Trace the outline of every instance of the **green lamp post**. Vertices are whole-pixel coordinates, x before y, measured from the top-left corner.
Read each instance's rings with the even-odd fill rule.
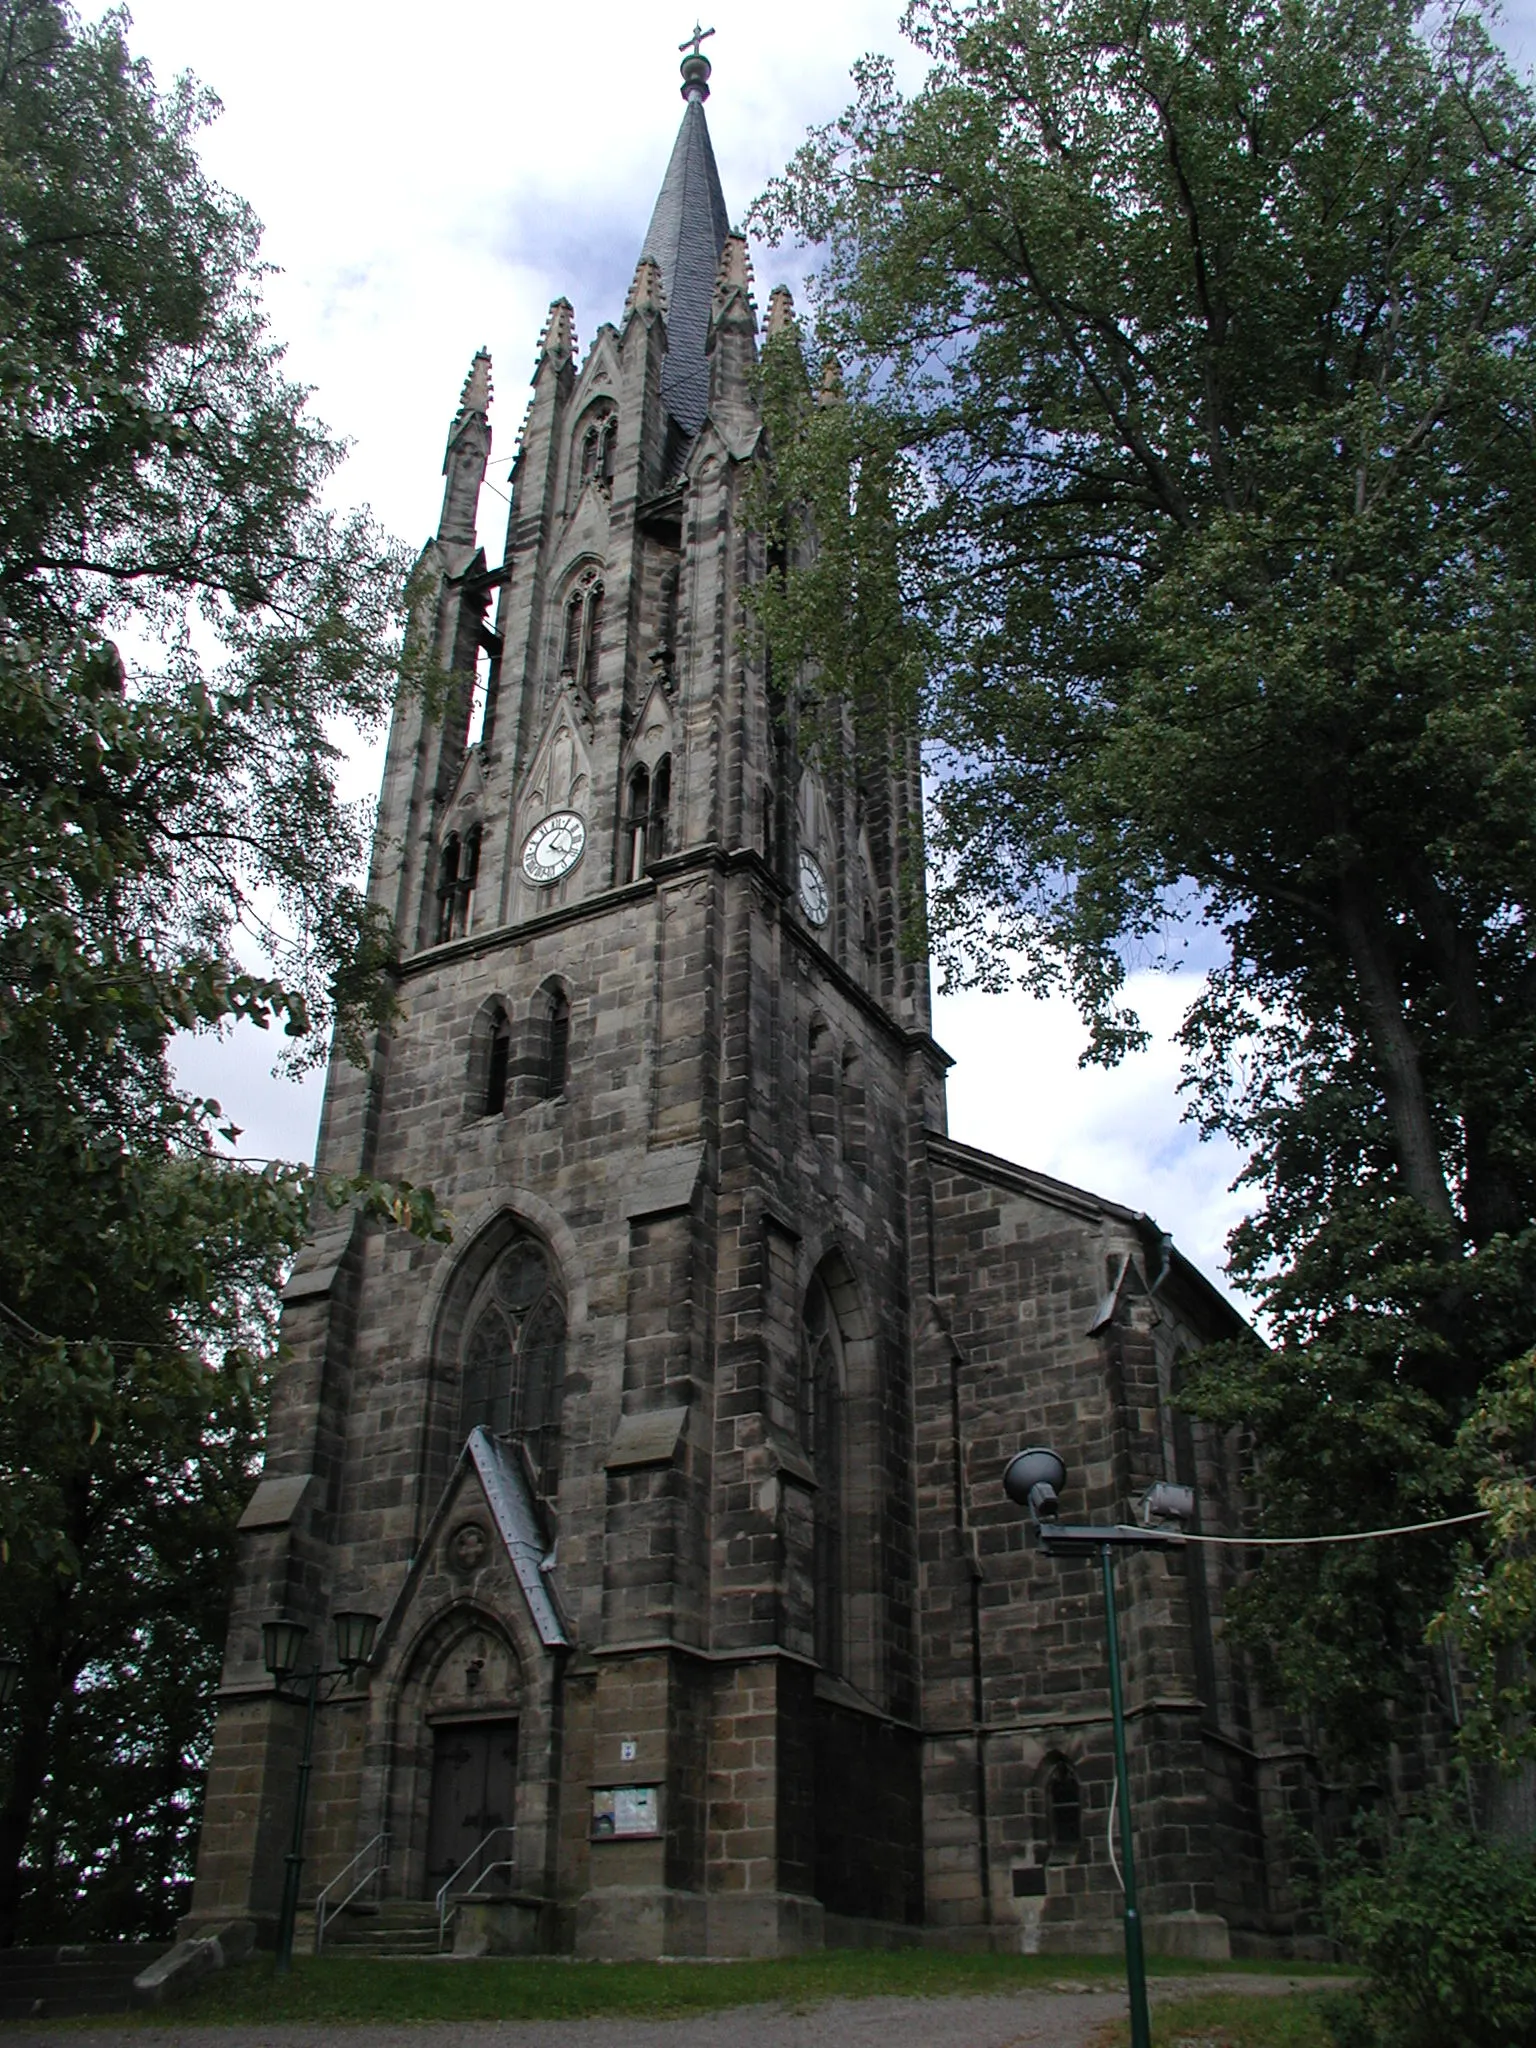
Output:
[[[1056,1453],[1040,1446],[1018,1452],[1004,1470],[1003,1486],[1010,1500],[1031,1513],[1041,1548],[1050,1556],[1083,1556],[1097,1551],[1101,1568],[1123,1867],[1125,1960],[1130,2013],[1131,2048],[1151,2048],[1143,1935],[1137,1892],[1113,1563],[1116,1549],[1177,1547],[1183,1540],[1175,1531],[1127,1526],[1070,1525],[1059,1522],[1058,1490],[1066,1483],[1066,1465]],[[1161,1488],[1169,1511],[1183,1508],[1184,1489]]]
[[[308,1628],[303,1624],[282,1618],[262,1624],[264,1660],[278,1696],[302,1705],[305,1710],[304,1733],[298,1772],[291,1846],[285,1857],[284,1881],[278,1928],[276,1969],[285,1974],[291,1969],[303,1861],[303,1847],[316,1712],[322,1697],[331,1699],[342,1682],[350,1683],[371,1656],[379,1622],[377,1615],[344,1609],[333,1616],[339,1668],[323,1672],[317,1664],[301,1674],[298,1669]]]

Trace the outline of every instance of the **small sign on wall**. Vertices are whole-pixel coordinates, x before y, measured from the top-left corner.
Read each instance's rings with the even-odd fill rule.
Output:
[[[593,1839],[652,1837],[660,1834],[660,1787],[656,1785],[593,1787],[591,1832]]]

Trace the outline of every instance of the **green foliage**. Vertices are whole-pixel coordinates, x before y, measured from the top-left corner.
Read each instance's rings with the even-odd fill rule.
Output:
[[[1531,2048],[1536,2042],[1536,1952],[1530,1937],[1536,1909],[1536,1850],[1500,1847],[1458,1829],[1442,1814],[1408,1821],[1399,1838],[1373,1857],[1360,1846],[1335,1875],[1326,1893],[1329,1918],[1349,1956],[1369,1972],[1368,1988],[1356,1998],[1341,2002],[1330,2018],[1338,2048],[1446,2048],[1447,2043],[1477,2043],[1479,2048]]]
[[[1190,1398],[1212,1420],[1250,1426],[1266,1527],[1283,1534],[1427,1518],[1473,1504],[1457,1429],[1489,1378],[1536,1340],[1536,923],[1536,472],[1536,108],[1472,9],[1445,10],[1422,33],[1407,0],[914,1],[905,25],[931,61],[923,88],[906,100],[882,60],[857,68],[855,105],[808,141],[756,209],[763,230],[819,246],[818,335],[848,369],[847,410],[914,482],[891,500],[898,590],[923,637],[933,775],[934,929],[951,973],[1073,991],[1100,1061],[1142,1042],[1124,994],[1130,964],[1213,960],[1183,1025],[1190,1117],[1244,1147],[1255,1210],[1231,1241],[1231,1271],[1265,1305],[1276,1348],[1210,1360]],[[1409,1550],[1266,1565],[1245,1620],[1339,1749],[1371,1746],[1453,1572],[1454,1544],[1418,1538]]]
[[[1460,1448],[1478,1476],[1477,1499],[1490,1518],[1477,1543],[1463,1545],[1452,1594],[1432,1633],[1458,1647],[1471,1676],[1471,1703],[1461,1734],[1467,1757],[1512,1774],[1536,1756],[1536,1354],[1528,1354],[1505,1369],[1460,1430]]]
[[[22,1664],[21,1688],[0,1735],[0,1937],[166,1932],[189,1854],[238,1513],[251,1481],[275,1339],[276,1289],[317,1202],[349,1202],[430,1236],[445,1229],[425,1191],[230,1163],[215,1141],[238,1136],[220,1106],[178,1092],[166,1056],[176,1031],[280,1023],[290,1063],[314,1060],[332,1032],[356,1047],[393,1006],[394,937],[355,885],[369,820],[334,788],[340,726],[385,714],[398,664],[404,559],[365,515],[336,515],[321,500],[344,451],[308,413],[263,322],[257,222],[203,175],[193,144],[216,104],[186,79],[164,95],[126,47],[121,13],[85,27],[59,0],[0,0],[0,806],[0,1362],[0,1646]],[[241,940],[260,947],[271,972],[241,966]]]

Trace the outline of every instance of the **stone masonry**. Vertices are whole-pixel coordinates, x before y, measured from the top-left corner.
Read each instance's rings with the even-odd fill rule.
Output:
[[[361,1070],[332,1061],[318,1153],[322,1167],[431,1184],[455,1222],[446,1248],[355,1217],[325,1223],[293,1272],[265,1471],[246,1514],[190,1927],[246,1916],[272,1939],[303,1723],[263,1669],[261,1622],[290,1615],[322,1646],[340,1608],[382,1617],[372,1663],[318,1709],[305,1896],[388,1833],[387,1889],[406,1899],[477,1881],[476,1940],[598,1956],[781,1953],[829,1941],[924,1940],[1089,1950],[1117,1943],[1118,1891],[1104,1843],[1112,1770],[1099,1589],[1089,1569],[1043,1558],[998,1483],[1014,1448],[1047,1441],[1068,1459],[1067,1516],[1122,1520],[1158,1478],[1196,1484],[1207,1528],[1238,1526],[1234,1450],[1171,1405],[1183,1359],[1237,1321],[1148,1219],[949,1140],[924,964],[902,957],[898,887],[920,837],[916,756],[799,743],[794,706],[752,651],[745,596],[766,565],[744,509],[762,444],[753,391],[757,325],[744,241],[729,232],[704,115],[709,63],[684,60],[685,115],[623,314],[579,356],[571,306],[556,300],[540,340],[499,566],[476,539],[492,404],[490,356],[475,357],[447,443],[442,523],[421,559],[415,632],[453,679],[445,716],[403,695],[389,742],[370,888],[403,937],[399,1016]],[[1312,1797],[1309,1759],[1285,1741],[1220,1637],[1228,1552],[1141,1556],[1121,1568],[1135,1806],[1151,1946],[1204,1955],[1283,1942],[1291,1924],[1282,1823]]]

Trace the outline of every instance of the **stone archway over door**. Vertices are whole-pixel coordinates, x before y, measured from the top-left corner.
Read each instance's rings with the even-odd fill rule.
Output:
[[[433,1760],[426,1867],[426,1891],[434,1896],[496,1828],[513,1823],[516,1809],[517,1720],[507,1719],[436,1723],[433,1729]],[[510,1854],[510,1844],[500,1844],[490,1855],[497,1861]],[[472,1868],[465,1876],[466,1883],[480,1873]]]

